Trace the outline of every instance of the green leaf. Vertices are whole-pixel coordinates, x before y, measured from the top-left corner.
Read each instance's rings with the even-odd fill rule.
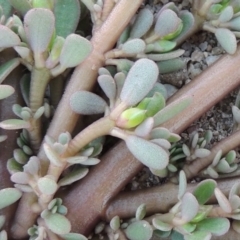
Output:
[[[141,59],[137,61],[136,61],[130,70],[127,76],[120,95],[120,99],[124,102],[129,106],[133,106],[135,105],[144,98],[153,87],[157,80],[159,72],[158,69],[157,65],[152,61],[148,59]]]
[[[234,54],[236,52],[237,46],[237,41],[235,35],[228,29],[222,28],[218,28],[215,33],[215,35],[219,43],[227,53],[232,54]]]
[[[170,39],[174,37],[176,37],[175,36],[171,34],[175,34],[177,32],[178,32],[180,26],[182,25],[182,21],[177,15],[175,12],[169,9],[165,9],[167,10],[162,11],[158,18],[154,29],[155,33],[161,37],[161,38],[171,36]],[[181,29],[182,31],[182,26]],[[177,34],[178,35],[179,33]]]
[[[76,169],[72,171],[62,178],[60,180],[58,183],[59,186],[64,186],[72,184],[72,183],[81,179],[86,176],[89,171],[89,169],[87,168],[79,168],[77,169]]]
[[[170,231],[173,227],[171,224],[163,222],[162,220],[157,218],[156,216],[152,221],[153,226],[159,230],[164,231]]]
[[[0,6],[1,6],[3,10],[3,14],[7,20],[9,18],[12,12],[12,7],[9,1],[10,0],[5,1],[7,0],[0,0]]]
[[[184,239],[183,235],[176,231],[173,231],[171,235],[171,240],[184,240]]]
[[[55,19],[56,35],[59,36],[66,38],[69,34],[74,33],[77,27],[80,17],[80,5],[79,0],[70,0],[72,1],[66,0],[55,0],[54,11]]]
[[[14,8],[15,9],[23,16],[32,8],[30,2],[27,0],[8,0]]]
[[[206,203],[212,196],[214,193],[214,189],[215,189],[217,185],[216,181],[209,179],[207,179],[202,181],[198,184],[193,192],[193,194],[196,198],[197,199],[199,204],[202,205]]]
[[[146,213],[146,205],[145,204],[141,204],[137,209],[136,214],[135,212],[135,217],[137,220],[141,220],[145,217]]]
[[[62,235],[61,234],[61,238],[63,238],[65,240],[88,240],[88,238],[87,238],[81,234],[75,233],[70,233]]]
[[[223,235],[228,232],[228,231],[230,227],[230,223],[228,219],[224,218],[208,218],[203,220],[197,224],[197,230],[207,232],[209,232],[217,236],[219,236]]]
[[[1,230],[5,222],[6,218],[4,215],[0,215],[0,228]]]
[[[226,196],[225,196],[219,188],[215,188],[214,190],[215,196],[217,200],[219,205],[223,211],[227,213],[231,213],[232,212],[232,208],[230,203]]]
[[[32,9],[26,13],[24,20],[24,27],[29,45],[30,45],[32,50],[36,53],[43,53],[47,49],[50,42],[53,34],[54,32],[54,27],[55,21],[53,13],[50,10],[41,8],[35,8],[37,9]]]
[[[5,120],[1,122],[0,123],[0,127],[4,129],[10,130],[21,129],[26,128],[26,129],[30,127],[30,123],[26,121],[18,119],[7,119],[9,120]]]
[[[7,188],[0,190],[0,209],[4,208],[10,205],[15,202],[21,198],[22,194],[18,189],[14,188]]]
[[[126,143],[128,148],[135,157],[145,165],[150,168],[157,169],[163,169],[167,166],[169,159],[169,154],[164,149],[159,146],[144,139],[140,138],[136,136],[128,136],[126,140]]]
[[[43,148],[45,152],[45,153],[52,164],[57,166],[61,166],[62,164],[61,160],[58,154],[46,143],[43,144]]]
[[[52,10],[53,6],[53,4],[54,0],[32,0],[32,4],[33,8],[44,8]]]
[[[114,80],[110,75],[107,75],[103,74],[105,75],[100,75],[98,78],[98,82],[100,86],[104,92],[107,97],[112,100],[116,97],[116,93],[117,89],[116,88],[116,84]]]
[[[29,99],[30,87],[31,75],[29,74],[24,74],[22,78],[20,80],[20,86],[22,95],[24,100],[27,105],[29,105]]]
[[[47,227],[53,232],[59,235],[63,234],[67,234],[69,233],[71,229],[71,225],[68,219],[64,216],[61,214],[56,213],[52,214],[48,214],[44,219]]]
[[[119,228],[121,223],[120,220],[119,216],[116,216],[112,218],[110,222],[110,227],[114,230],[112,231],[117,231]]]
[[[97,95],[93,93],[85,91],[78,91],[73,94],[70,99],[70,106],[72,110],[79,114],[89,115],[102,113],[106,110],[105,109],[107,106],[106,102],[100,97]]]
[[[0,66],[0,83],[2,83],[9,74],[20,64],[20,62],[19,58],[14,58],[6,62]]]
[[[184,194],[182,198],[181,211],[181,218],[185,220],[186,223],[192,220],[197,214],[199,207],[198,201],[197,200],[194,195],[188,192]]]
[[[154,20],[153,14],[149,9],[145,8],[141,9],[143,10],[140,10],[132,26],[131,25],[130,38],[140,38],[149,30],[153,23],[153,18]]]
[[[173,102],[168,105],[163,109],[156,114],[155,115],[153,118],[154,118],[154,127],[158,126],[163,123],[167,121],[175,116],[186,108],[190,105],[192,101],[192,97],[188,96],[187,96]]]
[[[42,193],[47,195],[51,195],[55,193],[57,191],[58,187],[57,183],[50,177],[52,176],[47,175],[43,177],[38,179],[37,184],[39,189]]]
[[[184,239],[187,240],[210,240],[212,236],[212,234],[208,232],[204,231],[196,231],[191,234],[187,235],[186,235]]]
[[[223,23],[223,22],[227,22],[231,20],[234,14],[233,7],[231,6],[227,6],[221,13],[218,19],[219,21]]]
[[[173,59],[157,62],[157,64],[159,68],[159,70],[161,74],[165,74],[175,72],[183,69],[186,65],[186,64],[183,60],[179,58],[174,58],[176,59]]]
[[[125,231],[127,237],[131,240],[148,240],[152,237],[153,231],[152,227],[150,225],[147,221],[141,220],[143,221],[137,221],[130,224]]]
[[[3,229],[0,233],[0,239],[3,240],[7,240],[8,239],[7,236],[7,232],[4,230]]]
[[[92,50],[92,46],[90,42],[87,39],[76,34],[70,34],[65,40],[61,53],[60,58],[60,63],[62,67],[67,68],[74,67],[81,63],[90,54]]]
[[[21,41],[17,34],[16,34],[11,30],[7,27],[3,25],[0,25],[0,48],[6,48],[13,47],[20,44]]]
[[[12,86],[8,85],[0,85],[0,100],[8,97],[13,94],[15,90],[14,89]]]
[[[180,200],[184,195],[186,191],[187,185],[187,181],[186,176],[183,170],[181,170],[179,174],[179,186],[178,199]]]
[[[124,53],[136,55],[136,54],[143,53],[145,49],[146,46],[145,42],[141,39],[133,39],[131,40],[130,40],[126,42],[122,45],[121,49]]]

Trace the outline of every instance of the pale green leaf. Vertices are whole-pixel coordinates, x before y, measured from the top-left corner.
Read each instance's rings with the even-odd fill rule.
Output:
[[[80,5],[79,0],[70,0],[72,1],[66,0],[55,0],[54,10],[55,20],[56,20],[55,24],[56,30],[56,35],[66,38],[69,34],[74,33],[77,27],[80,17]]]
[[[133,39],[131,40],[130,40],[126,42],[122,45],[121,49],[124,53],[136,55],[136,54],[143,53],[145,49],[146,46],[145,42],[141,39]]]
[[[0,127],[4,129],[11,130],[19,129],[28,128],[30,127],[30,123],[26,121],[19,119],[7,119],[9,120],[5,120],[1,122],[0,123]]]
[[[26,13],[24,20],[24,27],[29,45],[30,45],[32,50],[36,53],[42,53],[47,49],[50,42],[53,34],[54,32],[54,27],[55,21],[53,13],[50,10],[41,8],[35,8],[37,9],[32,9]]]
[[[50,195],[54,194],[58,188],[58,186],[56,182],[50,177],[52,176],[45,175],[47,176],[38,179],[37,184],[39,189],[43,194]]]
[[[60,63],[62,67],[67,68],[74,67],[81,63],[90,54],[92,50],[92,46],[90,42],[87,39],[76,34],[70,34],[65,40],[60,56]]]
[[[190,105],[192,101],[192,97],[188,96],[187,96],[171,103],[164,108],[156,114],[155,115],[153,118],[154,118],[154,127],[155,127],[167,121],[175,116],[186,108]]]
[[[237,41],[235,35],[228,29],[222,28],[218,28],[215,33],[215,35],[218,41],[225,51],[230,54],[234,54],[236,52],[237,46]]]
[[[14,188],[7,188],[0,190],[0,209],[4,208],[10,205],[15,202],[21,198],[22,194],[18,189]]]
[[[167,166],[169,159],[169,154],[164,149],[159,146],[144,139],[140,138],[136,136],[131,136],[127,137],[126,142],[127,146],[132,154],[140,161],[145,165],[150,168],[157,169],[163,169]]]
[[[158,69],[157,65],[152,61],[148,59],[141,59],[137,61],[136,61],[130,70],[127,76],[120,95],[120,99],[124,102],[129,106],[131,106],[135,105],[144,98],[153,87],[157,80],[159,72]]]
[[[0,25],[0,48],[6,48],[13,47],[19,44],[20,44],[21,41],[17,34],[15,34],[12,30],[7,27],[3,25]]]
[[[81,234],[77,233],[70,233],[62,235],[61,234],[61,238],[63,238],[65,240],[88,240],[88,238],[87,238]]]
[[[12,86],[8,85],[0,85],[0,100],[8,97],[13,94],[15,90],[14,89]]]
[[[80,168],[76,169],[72,171],[68,174],[62,178],[60,180],[58,183],[59,186],[64,186],[72,184],[72,183],[81,179],[86,176],[89,171],[89,169],[87,168]]]
[[[63,234],[67,234],[69,233],[71,229],[71,225],[68,219],[64,216],[61,214],[56,213],[52,214],[48,214],[44,219],[47,227],[53,232],[59,235]]]
[[[119,228],[121,223],[120,220],[119,216],[116,216],[112,218],[110,222],[110,227],[115,231],[117,231]]]
[[[23,16],[31,9],[31,5],[29,1],[27,0],[8,0],[14,8],[15,9]]]
[[[142,220],[143,221],[137,221],[130,224],[125,231],[127,237],[131,240],[148,240],[152,237],[153,231],[153,230],[150,224],[146,221]]]
[[[0,83],[2,83],[9,74],[20,64],[20,62],[19,58],[14,58],[6,62],[0,66]]]
[[[78,91],[73,94],[70,99],[70,106],[73,111],[79,114],[89,115],[94,114],[104,113],[105,109],[107,106],[106,102],[100,97],[97,95],[93,93],[85,91]]]
[[[145,217],[146,213],[146,205],[145,204],[141,204],[137,209],[135,214],[135,218],[138,220],[141,220]]]
[[[143,8],[145,9],[140,10],[132,26],[131,25],[130,38],[140,38],[149,30],[152,25],[154,17],[153,18],[153,13],[147,8]]]
[[[209,232],[213,234],[214,235],[219,236],[223,235],[228,232],[228,231],[230,227],[230,223],[228,219],[226,218],[222,218],[218,217],[220,218],[207,218],[203,220],[197,224],[197,229],[200,231]]]
[[[197,200],[194,195],[188,192],[184,194],[182,198],[181,211],[181,218],[185,220],[186,223],[192,220],[197,214],[199,207],[198,201]]]

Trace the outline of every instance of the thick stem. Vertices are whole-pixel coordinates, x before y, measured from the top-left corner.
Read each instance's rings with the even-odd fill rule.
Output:
[[[39,69],[35,68],[32,69],[31,78],[30,91],[29,102],[29,106],[32,111],[33,115],[43,104],[43,102],[45,91],[51,77],[50,75],[50,71],[48,69],[44,68]],[[31,129],[29,129],[29,135],[31,146],[36,155],[40,147],[42,140],[41,120],[39,119],[32,119],[31,122]]]
[[[89,233],[94,225],[101,217],[102,212],[104,212],[104,208],[110,199],[114,197],[142,168],[142,164],[134,158],[128,150],[123,142],[121,142],[107,153],[102,159],[101,163],[94,167],[86,177],[81,182],[76,184],[74,189],[67,193],[63,199],[69,211],[68,217],[72,223],[73,230],[85,233]],[[236,62],[240,62],[240,47],[234,56],[226,55],[219,60],[213,65],[206,70],[194,80],[175,94],[168,102],[172,102],[186,96],[192,96],[193,100],[192,104],[185,110],[163,125],[165,127],[176,133],[180,133],[195,120],[197,119],[205,112],[213,106],[232,90],[236,88],[240,82],[239,74],[240,70]]]

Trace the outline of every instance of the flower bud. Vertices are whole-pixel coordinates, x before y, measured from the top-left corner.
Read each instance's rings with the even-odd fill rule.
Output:
[[[123,112],[122,113],[116,121],[116,125],[119,127],[124,128],[128,128],[126,129],[132,128],[137,126],[146,119],[146,110],[144,110],[137,108],[132,108],[128,109]]]

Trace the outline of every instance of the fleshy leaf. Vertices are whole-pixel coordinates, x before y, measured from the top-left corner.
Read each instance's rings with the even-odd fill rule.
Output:
[[[158,229],[158,230],[165,231],[169,231],[171,230],[173,226],[170,224],[163,222],[160,218],[159,220],[156,216],[152,221],[154,227]]]
[[[174,33],[177,31],[178,31],[180,24],[181,26],[182,21],[177,15],[175,12],[169,9],[165,9],[167,10],[162,11],[158,18],[154,29],[157,35],[161,36],[159,37],[164,37]]]
[[[57,153],[46,143],[44,143],[43,146],[44,151],[51,163],[57,166],[61,166],[62,164],[61,160]]]
[[[211,154],[211,151],[207,149],[201,148],[199,148],[195,150],[194,153],[196,157],[201,158],[207,157],[207,156]]]
[[[12,7],[9,1],[4,0],[0,0],[0,6],[2,7],[3,13],[3,14],[7,20],[10,16],[12,11]]]
[[[233,8],[232,6],[227,6],[221,13],[218,19],[219,21],[223,23],[223,22],[227,22],[231,20],[233,16],[234,13]]]
[[[2,83],[9,74],[20,64],[20,62],[19,58],[16,58],[12,59],[5,63],[0,66],[0,83]]]
[[[146,205],[145,204],[141,204],[137,209],[136,212],[135,217],[137,220],[141,220],[145,217],[146,213]]]
[[[197,224],[197,228],[199,231],[210,232],[215,235],[218,236],[225,235],[223,234],[227,233],[230,227],[230,223],[228,219],[224,218],[206,218]]]
[[[59,235],[62,234],[67,234],[69,233],[71,229],[71,225],[68,219],[64,216],[61,214],[56,213],[52,214],[48,214],[44,219],[47,226],[51,231]]]
[[[23,16],[31,9],[31,5],[29,1],[27,0],[8,0],[14,8],[15,9]]]
[[[28,184],[30,179],[28,174],[27,174],[23,172],[17,172],[13,174],[12,173],[11,180],[11,181],[16,183],[19,184]]]
[[[54,9],[54,13],[56,21],[55,25],[56,27],[56,35],[66,38],[69,34],[74,33],[77,27],[80,17],[80,4],[78,0],[71,0],[73,1],[65,0],[56,0],[55,2]]]
[[[185,220],[186,223],[192,220],[196,215],[198,211],[199,207],[198,201],[197,200],[194,195],[188,192],[186,193],[185,193],[182,199],[181,212],[181,218]]]
[[[20,119],[10,119],[0,122],[0,127],[4,129],[11,130],[19,129],[28,128],[30,127],[30,123]]]
[[[73,94],[70,99],[70,106],[72,109],[74,111],[79,114],[89,115],[93,114],[97,114],[102,113],[104,112],[107,105],[105,101],[102,98],[95,94],[90,92],[84,91],[78,91]]]
[[[98,82],[100,86],[108,98],[112,100],[113,99],[115,98],[116,94],[116,84],[114,80],[110,75],[107,75],[103,74],[105,75],[100,75],[98,78]]]
[[[230,203],[228,199],[226,197],[221,191],[219,188],[215,188],[214,192],[217,200],[219,204],[219,205],[222,209],[224,211],[227,213],[231,213],[232,212],[232,208]]]
[[[68,68],[77,66],[79,64],[90,54],[92,50],[92,46],[90,42],[87,39],[76,34],[70,34],[65,40],[61,53],[60,58],[60,63],[64,68]]]
[[[153,233],[152,227],[150,225],[147,221],[141,220],[143,221],[137,221],[130,224],[125,231],[127,237],[131,240],[149,240],[151,237]]]
[[[16,34],[11,30],[7,27],[3,25],[0,25],[0,48],[7,48],[16,46],[16,45],[20,44],[21,41],[17,34]]]
[[[193,194],[196,198],[197,199],[199,204],[202,205],[206,203],[212,196],[214,193],[214,189],[215,189],[217,185],[216,181],[209,179],[205,180],[204,180],[199,183],[193,192]]]
[[[131,28],[130,34],[130,38],[141,38],[150,28],[153,22],[153,14],[149,9],[145,8],[138,13],[138,14]]]
[[[186,176],[184,172],[184,171],[181,170],[179,174],[179,186],[178,199],[180,200],[184,195],[186,191],[187,185],[187,181]]]
[[[210,240],[212,236],[212,234],[203,230],[204,231],[194,231],[192,234],[188,235],[185,236],[184,240]]]
[[[185,67],[186,63],[181,59],[180,58],[176,58],[174,59],[173,59],[157,62],[159,69],[159,70],[161,74],[165,74],[175,72],[181,70]]]
[[[37,184],[39,189],[43,194],[50,195],[55,193],[58,187],[57,183],[52,179],[51,180],[51,176],[46,175],[45,177],[39,178]]]
[[[127,137],[126,142],[127,146],[133,155],[140,161],[145,165],[150,168],[157,169],[162,169],[166,167],[168,163],[169,157],[168,153],[162,148],[159,146],[155,144],[143,139],[136,136],[131,136]]]
[[[14,89],[12,86],[8,85],[0,85],[0,100],[8,97],[13,94],[15,90]]]
[[[36,53],[43,53],[47,48],[51,40],[54,31],[54,27],[55,21],[53,13],[50,10],[41,8],[35,8],[37,9],[32,9],[26,13],[24,20],[24,27],[29,45],[30,45],[32,50]]]
[[[128,41],[123,44],[121,49],[124,53],[131,54],[138,54],[144,52],[146,46],[144,41],[141,39],[133,39]]]
[[[87,168],[78,168],[80,169],[76,169],[72,171],[61,179],[60,180],[58,183],[59,186],[63,186],[72,184],[72,183],[81,179],[86,176],[89,171],[89,169]]]
[[[110,227],[115,231],[119,229],[120,225],[120,220],[119,216],[116,216],[112,218],[110,222]]]
[[[152,61],[148,59],[141,59],[137,61],[136,61],[130,70],[126,78],[122,91],[119,98],[129,106],[131,106],[135,105],[144,98],[153,87],[157,80],[159,72],[157,65]]]
[[[163,109],[156,114],[155,115],[153,118],[154,118],[154,127],[155,127],[163,123],[172,118],[176,115],[182,111],[191,104],[192,98],[193,97],[187,96],[183,98],[173,102],[168,105]]]
[[[148,118],[139,125],[137,127],[134,132],[135,132],[136,135],[140,137],[144,137],[149,135],[152,129],[153,125],[153,118]]]
[[[235,35],[228,29],[222,28],[218,28],[215,33],[215,35],[218,41],[225,51],[230,54],[234,54],[236,52],[237,46],[237,41]]]
[[[22,194],[18,189],[14,188],[7,188],[0,190],[0,209],[4,208],[10,205],[15,202],[21,198]]]
[[[88,240],[88,238],[87,238],[81,234],[77,233],[70,233],[62,235],[61,234],[61,238],[63,238],[65,240]]]

